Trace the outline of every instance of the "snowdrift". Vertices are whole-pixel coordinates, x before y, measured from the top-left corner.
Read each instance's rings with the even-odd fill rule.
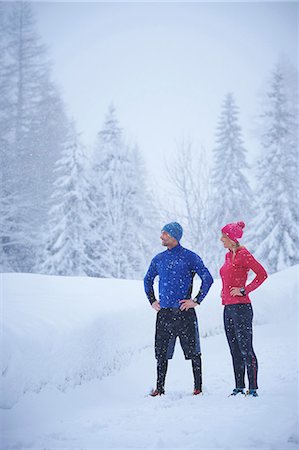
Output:
[[[1,368],[2,380],[1,408],[10,408],[27,392],[37,392],[50,385],[62,391],[88,380],[100,379],[118,370],[129,363],[132,357],[145,348],[153,348],[155,313],[150,306],[143,292],[143,283],[139,281],[48,276],[23,274],[2,274],[2,309]],[[259,289],[250,295],[254,306],[254,320],[256,325],[285,321],[289,321],[290,326],[298,326],[298,265],[270,276]],[[210,292],[202,304],[196,309],[199,320],[201,337],[205,338],[216,334],[223,333],[222,314],[223,309],[219,295],[220,291],[220,280],[215,280]]]

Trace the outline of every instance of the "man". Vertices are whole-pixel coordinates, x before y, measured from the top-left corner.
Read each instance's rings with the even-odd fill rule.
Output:
[[[195,311],[195,307],[200,304],[208,292],[213,282],[213,278],[200,257],[196,254],[180,245],[183,230],[180,224],[176,222],[172,222],[165,225],[162,229],[160,238],[163,246],[167,247],[167,250],[160,253],[154,257],[144,278],[144,285],[146,294],[152,306],[157,312],[155,340],[155,356],[157,360],[157,385],[150,395],[157,396],[165,393],[164,387],[169,358],[173,356],[176,339],[178,335],[186,359],[191,359],[194,378],[194,395],[200,394],[202,390],[201,354],[197,318]],[[193,277],[198,274],[202,281],[200,291],[192,300]],[[155,276],[159,276],[159,300],[156,299],[153,286]]]

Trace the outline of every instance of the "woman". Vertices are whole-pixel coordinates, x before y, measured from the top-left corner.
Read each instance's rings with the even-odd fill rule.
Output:
[[[249,294],[263,283],[267,277],[267,273],[263,267],[244,246],[240,245],[239,240],[243,234],[244,222],[237,222],[228,224],[222,228],[222,235],[221,240],[224,247],[229,250],[225,257],[225,261],[220,270],[223,285],[221,295],[224,308],[224,322],[225,330],[232,357],[235,379],[235,388],[231,395],[245,394],[244,390],[245,386],[245,368],[246,366],[249,383],[249,388],[246,394],[254,397],[258,396],[257,392],[258,386],[257,382],[258,362],[252,344],[252,325],[253,313]],[[246,285],[247,277],[251,269],[256,275],[252,282]]]

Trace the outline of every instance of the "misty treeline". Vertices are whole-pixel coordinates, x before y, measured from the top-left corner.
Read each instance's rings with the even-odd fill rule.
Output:
[[[130,278],[141,277],[148,260],[154,238],[156,217],[151,196],[145,182],[145,169],[137,145],[127,142],[117,120],[113,106],[109,108],[103,124],[99,123],[99,130],[94,148],[86,149],[74,122],[69,119],[60,94],[50,76],[51,70],[46,51],[37,35],[35,20],[29,3],[19,2],[12,4],[8,15],[1,4],[0,56],[1,60],[0,78],[1,187],[1,270],[66,275],[85,275],[105,277]]]
[[[208,164],[207,149],[196,148],[191,138],[179,143],[167,168],[172,193],[160,203],[154,186],[150,187],[141,154],[138,145],[128,140],[118,121],[115,108],[111,105],[99,125],[99,130],[93,148],[86,148],[74,121],[68,117],[62,96],[51,77],[51,67],[46,50],[40,39],[30,4],[21,2],[11,3],[8,9],[0,2],[0,75],[1,223],[0,271],[28,272],[63,275],[81,275],[123,278],[141,278],[152,256],[160,250],[159,237],[160,229],[165,221],[180,220],[185,230],[183,244],[200,254],[212,272],[216,277],[223,258],[223,249],[219,241],[221,227],[229,222],[240,220],[246,221],[246,244],[272,273],[298,262],[298,208],[297,199],[298,147],[297,124],[298,110],[297,73],[286,63],[277,65],[272,72],[263,94],[256,126],[259,142],[259,157],[257,166],[249,167],[239,119],[239,111],[233,93],[228,93],[224,99],[216,133],[212,167]]]
[[[190,139],[184,140],[178,145],[175,162],[168,169],[170,179],[177,195],[176,201],[179,206],[177,215],[188,230],[189,237],[188,242],[193,249],[203,256],[204,260],[214,275],[218,276],[224,257],[223,247],[219,241],[221,234],[221,229],[225,224],[242,220],[246,225],[242,241],[265,266],[270,274],[299,262],[298,247],[298,214],[298,74],[286,61],[282,61],[275,66],[265,86],[265,91],[260,98],[259,114],[256,119],[255,128],[259,144],[257,161],[251,168],[247,162],[248,150],[243,141],[242,130],[239,121],[240,112],[233,94],[229,92],[224,98],[215,135],[215,145],[212,150],[213,160],[211,168],[207,163],[206,150],[196,148]]]

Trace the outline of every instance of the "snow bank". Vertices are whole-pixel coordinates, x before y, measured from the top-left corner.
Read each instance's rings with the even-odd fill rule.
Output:
[[[2,274],[2,314],[1,365],[2,383],[1,408],[11,408],[25,392],[38,392],[46,386],[51,386],[61,390],[80,384],[87,380],[100,379],[118,370],[129,362],[133,355],[148,347],[153,348],[155,313],[150,307],[143,291],[143,284],[139,281],[85,278],[61,277],[21,274]],[[256,325],[260,324],[287,321],[294,326],[298,317],[298,265],[273,275],[255,292],[251,296],[254,306]],[[208,296],[201,306],[197,308],[201,337],[223,333],[222,318],[222,308],[220,298],[220,280],[216,280]]]
[[[133,352],[149,344],[151,328],[150,319],[143,323],[142,319],[149,307],[144,300],[142,285],[133,281],[86,278],[73,278],[18,274],[6,274],[2,277],[3,287],[3,349],[1,366],[3,393],[1,397],[2,407],[9,408],[17,401],[20,396],[29,391],[39,391],[47,384],[53,385],[62,390],[69,386],[80,384],[85,380],[104,377],[127,362]]]

